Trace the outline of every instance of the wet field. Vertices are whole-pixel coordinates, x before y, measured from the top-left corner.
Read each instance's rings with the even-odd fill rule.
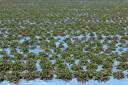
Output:
[[[114,85],[112,84],[120,85],[121,82],[124,85],[128,84],[128,37],[128,0],[66,0],[52,0],[54,1],[46,0],[11,0],[13,1],[5,0],[0,0],[0,70],[0,85],[12,85],[12,83],[18,83],[21,85],[34,85],[38,84],[59,85],[60,83],[63,85],[80,85],[78,84],[87,85]]]

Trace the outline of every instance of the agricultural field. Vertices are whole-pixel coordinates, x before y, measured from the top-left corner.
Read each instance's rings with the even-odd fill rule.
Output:
[[[47,85],[121,85],[128,85],[128,0],[0,0],[0,85]]]

